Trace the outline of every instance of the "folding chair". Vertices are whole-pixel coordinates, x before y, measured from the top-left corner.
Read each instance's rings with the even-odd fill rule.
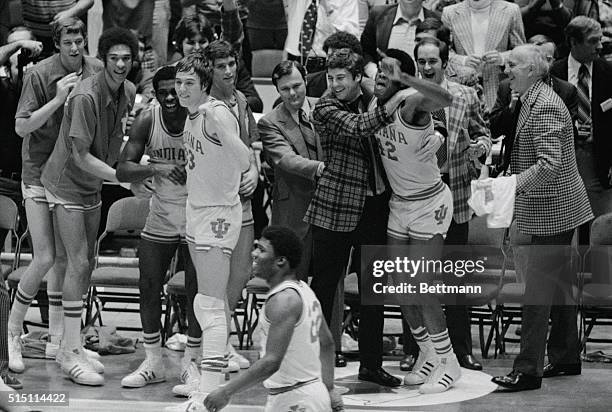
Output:
[[[145,224],[149,209],[149,200],[132,197],[126,197],[118,200],[112,204],[108,212],[105,230],[97,240],[95,248],[95,268],[92,273],[90,287],[88,295],[88,306],[86,314],[86,323],[91,326],[97,321],[103,326],[102,315],[103,310],[126,313],[139,313],[139,309],[106,307],[107,303],[125,303],[130,304],[139,303],[139,271],[136,259],[128,258],[117,258],[114,265],[100,266],[100,246],[102,242],[109,234],[121,231],[131,231],[133,236],[137,236]],[[142,328],[125,326],[118,326],[116,329],[138,331]],[[132,291],[125,291],[125,289],[132,289]],[[95,305],[95,314],[92,310]]]
[[[590,336],[594,327],[604,325],[608,326],[612,325],[612,212],[598,217],[591,224],[590,245],[583,258],[582,269],[579,277],[580,299],[580,306],[581,334],[582,346],[585,351],[587,342],[612,343],[612,338],[594,338]],[[590,265],[590,272],[586,270]]]

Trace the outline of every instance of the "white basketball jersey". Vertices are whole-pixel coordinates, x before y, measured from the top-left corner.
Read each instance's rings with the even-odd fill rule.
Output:
[[[293,289],[300,295],[302,302],[302,314],[294,329],[292,337],[279,370],[264,382],[265,388],[281,388],[316,379],[321,379],[321,373],[319,331],[321,324],[324,320],[320,304],[314,293],[304,281],[284,281],[269,292],[266,301],[276,294],[286,289]],[[265,315],[265,304],[261,314],[258,334],[261,338],[262,358],[265,354],[266,343],[270,327],[270,323]]]
[[[203,115],[199,113],[189,115],[186,121],[183,135],[187,158],[187,178],[188,204],[192,207],[225,206],[232,206],[241,203],[238,192],[242,173],[248,170],[250,150],[241,140],[238,122],[228,108],[222,101],[211,99],[213,110],[229,110],[232,123],[224,125],[210,125],[209,129],[215,128],[223,130],[225,137],[214,135],[210,135],[206,132],[205,119]]]
[[[158,105],[150,108],[153,120],[151,130],[145,148],[145,152],[152,159],[159,159],[165,162],[184,166],[186,163],[186,159],[182,132],[175,134],[170,133],[163,121],[161,107]],[[152,202],[161,204],[168,203],[184,206],[187,198],[187,189],[185,185],[178,185],[172,182],[166,177],[155,175],[153,179],[154,192],[152,196]]]
[[[380,130],[375,135],[377,139],[383,165],[393,192],[397,195],[407,197],[424,191],[436,185],[441,179],[436,157],[434,156],[425,161],[417,160],[416,153],[424,146],[426,137],[434,133],[433,122],[431,121],[425,126],[415,126],[407,124],[401,117],[399,108],[393,115],[394,122]],[[377,104],[377,99],[373,99],[369,109],[374,109]]]

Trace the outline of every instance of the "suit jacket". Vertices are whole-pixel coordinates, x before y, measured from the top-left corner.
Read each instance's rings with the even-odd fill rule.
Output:
[[[448,90],[453,96],[452,102],[449,108],[449,115],[447,121],[447,148],[449,155],[449,187],[453,195],[454,219],[457,223],[464,223],[470,220],[472,213],[467,201],[471,194],[470,182],[474,176],[470,173],[467,149],[472,141],[482,141],[489,151],[491,147],[490,135],[483,118],[479,100],[476,91],[472,88],[448,81]]]
[[[268,163],[274,170],[273,199],[272,203],[271,224],[293,228],[303,241],[309,232],[310,225],[302,220],[314,194],[316,183],[316,172],[323,159],[323,151],[318,136],[316,136],[317,154],[318,159],[311,159],[299,127],[283,103],[274,109],[259,120],[258,126],[263,147],[263,153]],[[314,106],[314,100],[309,100],[312,109]]]
[[[361,218],[368,188],[369,168],[370,157],[367,144],[373,144],[373,134],[383,127],[391,123],[393,118],[388,115],[384,106],[377,107],[373,110],[359,114],[351,112],[349,106],[330,95],[322,97],[316,105],[312,115],[315,127],[320,137],[326,166],[317,184],[314,196],[309,206],[304,219],[311,224],[328,230],[340,232],[349,232],[355,229]],[[363,101],[367,103],[372,99],[372,95],[364,92]]]
[[[485,47],[485,51],[498,50],[504,59],[515,46],[525,43],[525,37],[521,13],[518,5],[504,1],[492,1]],[[442,14],[442,21],[451,31],[454,50],[458,54],[451,56],[454,64],[463,64],[463,57],[474,53],[471,23],[471,16],[468,1],[444,7]],[[502,72],[500,66],[484,65],[483,72],[483,81],[485,102],[488,110],[492,108],[495,102],[499,81],[499,77]]]
[[[519,231],[524,234],[531,235],[549,236],[572,230],[593,218],[589,202],[583,182],[578,172],[573,141],[574,140],[572,119],[564,103],[552,89],[542,81],[538,81],[528,89],[523,98],[523,103],[519,115],[510,166],[511,173],[517,175],[515,214]]]
[[[600,182],[604,188],[608,188],[612,187],[609,181],[608,174],[612,165],[612,136],[609,134],[612,129],[612,109],[604,113],[600,104],[612,97],[612,65],[603,59],[598,57],[593,63],[591,109],[593,141],[593,154],[595,163],[594,167]],[[564,58],[554,63],[551,68],[551,74],[564,80],[568,80],[568,58]]]
[[[379,62],[377,50],[387,51],[389,39],[393,25],[393,21],[397,12],[398,4],[393,5],[377,6],[371,9],[365,27],[361,36],[361,43],[366,64],[370,62]],[[433,18],[440,19],[440,15],[436,12],[423,8],[424,18]]]
[[[506,170],[510,161],[509,156],[511,152],[516,128],[514,113],[509,110],[509,106],[511,99],[510,79],[505,79],[500,84],[498,90],[496,103],[490,114],[490,126],[492,136],[497,137],[504,135],[505,137],[502,143],[504,157],[501,159],[500,170]],[[575,121],[578,113],[578,100],[577,89],[571,84],[554,76],[550,76],[549,84],[565,104],[570,113],[572,120]],[[574,126],[574,136],[576,136],[576,129]]]

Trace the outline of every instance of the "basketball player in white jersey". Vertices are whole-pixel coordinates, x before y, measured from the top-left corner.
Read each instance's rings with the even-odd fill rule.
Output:
[[[440,259],[443,243],[453,215],[453,201],[451,191],[442,181],[435,153],[444,140],[444,136],[435,130],[430,112],[448,106],[453,97],[441,86],[436,94],[425,95],[416,90],[406,98],[403,104],[394,114],[394,122],[376,133],[382,160],[393,193],[389,203],[390,211],[387,229],[388,243],[394,245],[411,245],[411,252],[415,253],[415,258]],[[422,393],[438,393],[448,390],[461,376],[460,368],[449,339],[445,316],[435,295],[419,294],[411,297],[411,305],[402,305],[402,311],[420,348],[419,356],[412,371],[404,377],[404,384],[422,385],[418,391]],[[383,104],[397,92],[403,88],[402,77],[415,76],[415,64],[409,55],[397,49],[389,49],[376,77],[375,84],[375,97],[371,105]]]
[[[292,230],[281,226],[270,226],[264,230],[252,253],[254,275],[266,280],[270,287],[262,313],[257,335],[261,336],[262,357],[247,371],[210,394],[203,402],[209,412],[217,412],[227,405],[232,395],[262,382],[269,392],[265,408],[266,412],[291,411],[322,412],[343,410],[342,398],[333,391],[334,366],[334,343],[330,332],[324,320],[319,302],[313,292],[305,282],[298,280],[296,269],[300,262],[303,248],[300,240]]]
[[[121,384],[125,387],[140,387],[165,380],[165,369],[162,361],[161,334],[161,294],[167,270],[178,247],[187,271],[192,267],[185,239],[185,210],[187,198],[185,163],[186,159],[182,135],[187,114],[186,108],[180,107],[174,86],[176,68],[167,65],[157,71],[152,80],[156,98],[159,103],[141,112],[130,129],[130,137],[122,153],[117,169],[117,175],[120,180],[136,183],[152,177],[151,185],[152,189],[149,214],[142,233],[139,248],[139,267],[140,315],[143,328],[144,345],[146,358],[136,371],[123,378]],[[144,153],[150,158],[150,164],[139,164]]]
[[[186,233],[190,254],[196,269],[198,293],[193,301],[194,312],[202,330],[202,358],[199,391],[191,394],[189,401],[166,409],[172,411],[194,411],[203,410],[203,398],[219,386],[228,360],[224,357],[227,341],[226,297],[231,254],[238,241],[242,220],[242,207],[239,195],[241,175],[249,169],[250,150],[240,139],[238,122],[228,106],[221,101],[209,97],[208,92],[212,78],[210,63],[200,52],[184,57],[177,65],[175,84],[180,104],[189,111],[183,134],[187,157],[187,186]],[[205,106],[202,113],[198,112],[199,106]]]

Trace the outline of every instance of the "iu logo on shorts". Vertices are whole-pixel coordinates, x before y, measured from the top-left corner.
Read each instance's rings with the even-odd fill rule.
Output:
[[[225,219],[219,218],[214,222],[210,222],[212,232],[215,233],[215,237],[221,239],[227,234],[230,224],[231,223],[225,223]]]
[[[446,205],[441,205],[439,208],[434,211],[434,217],[438,225],[439,225],[443,224],[444,220],[445,220],[448,209]]]

